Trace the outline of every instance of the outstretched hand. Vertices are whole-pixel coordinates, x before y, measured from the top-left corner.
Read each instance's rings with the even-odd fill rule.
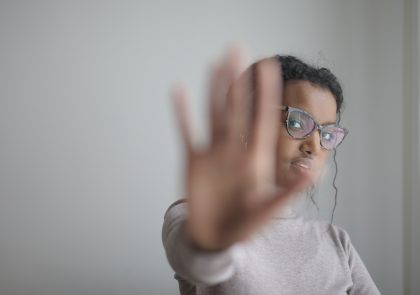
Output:
[[[272,218],[290,199],[295,193],[304,189],[311,180],[304,175],[289,187],[274,190],[276,171],[276,144],[281,121],[278,107],[282,102],[283,86],[280,62],[274,58],[267,58],[255,64],[239,76],[239,72],[242,61],[240,51],[232,49],[212,72],[209,94],[209,105],[211,133],[210,143],[205,149],[199,149],[193,145],[187,111],[187,98],[184,90],[178,89],[173,93],[177,117],[186,150],[186,164],[185,185],[188,203],[188,218],[186,224],[186,229],[194,244],[205,250],[222,250],[237,242],[247,239]],[[246,146],[242,139],[246,136]]]

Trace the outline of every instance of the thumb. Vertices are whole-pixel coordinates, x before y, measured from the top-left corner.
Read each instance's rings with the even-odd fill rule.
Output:
[[[286,188],[280,191],[263,196],[264,201],[259,204],[256,207],[252,215],[253,222],[251,222],[257,226],[260,226],[276,215],[281,207],[287,205],[290,201],[297,193],[301,192],[305,189],[312,183],[312,178],[308,175],[304,174]]]

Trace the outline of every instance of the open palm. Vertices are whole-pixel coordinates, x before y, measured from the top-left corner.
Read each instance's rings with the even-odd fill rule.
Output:
[[[193,146],[186,108],[186,96],[184,91],[179,90],[174,93],[176,112],[187,153],[185,182],[188,205],[188,218],[186,224],[186,230],[195,245],[206,250],[220,250],[249,237],[265,224],[296,192],[303,189],[309,182],[308,177],[303,177],[283,190],[274,190],[276,167],[276,145],[280,120],[280,113],[274,106],[281,104],[283,91],[281,67],[277,59],[269,58],[261,61],[251,67],[237,79],[241,61],[239,52],[231,51],[212,73],[209,95],[211,138],[208,147],[200,149]],[[240,140],[245,134],[247,138],[246,145]]]

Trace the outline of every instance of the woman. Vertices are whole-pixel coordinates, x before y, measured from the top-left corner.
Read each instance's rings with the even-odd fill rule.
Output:
[[[170,264],[176,273],[182,294],[380,294],[344,229],[325,222],[307,220],[293,212],[293,201],[302,193],[309,191],[319,180],[330,152],[340,144],[347,133],[346,129],[338,125],[343,99],[341,87],[335,76],[325,68],[314,68],[292,56],[277,56],[259,61],[249,68],[237,79],[240,60],[238,52],[231,51],[212,73],[209,100],[211,135],[209,147],[199,149],[193,146],[185,106],[185,94],[179,90],[174,94],[177,113],[186,149],[186,200],[177,201],[166,211],[162,234],[163,243]]]

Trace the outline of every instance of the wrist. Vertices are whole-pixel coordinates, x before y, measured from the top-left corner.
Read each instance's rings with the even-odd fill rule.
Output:
[[[182,229],[182,233],[184,237],[184,238],[188,245],[193,251],[204,252],[212,253],[221,252],[225,251],[229,249],[231,245],[215,245],[205,244],[201,243],[195,239],[194,238],[190,233],[185,223],[184,224]]]

